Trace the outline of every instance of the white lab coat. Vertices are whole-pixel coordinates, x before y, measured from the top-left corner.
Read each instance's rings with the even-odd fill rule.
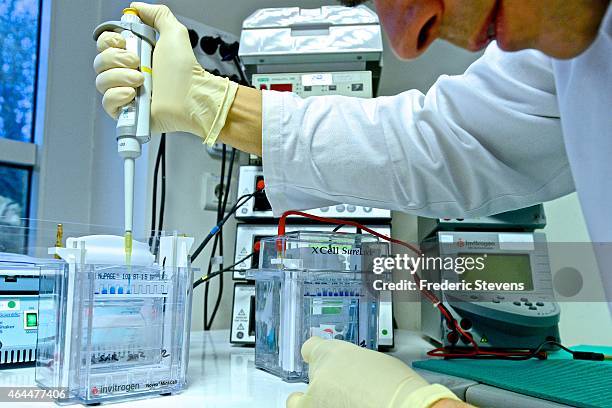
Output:
[[[551,200],[574,191],[578,193],[593,242],[612,242],[612,17],[611,6],[601,24],[598,38],[583,54],[571,60],[554,60],[533,49],[507,54],[492,43],[481,58],[472,64],[462,76],[441,76],[425,95],[413,89],[396,96],[360,99],[337,96],[302,98],[289,93],[263,92],[263,160],[267,194],[276,216],[286,210],[321,207],[341,202],[385,208],[426,216],[466,217],[493,214]],[[612,272],[602,271],[610,299],[612,295]]]

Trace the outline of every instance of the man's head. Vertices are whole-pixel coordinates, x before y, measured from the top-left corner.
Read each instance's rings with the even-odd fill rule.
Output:
[[[403,58],[413,58],[419,56],[436,38],[442,38],[458,46],[474,51],[484,48],[491,41],[496,39],[500,48],[509,51],[533,48],[557,58],[571,58],[579,54],[589,46],[597,35],[598,28],[611,0],[373,0],[382,24],[397,55]],[[342,0],[344,5],[358,5],[366,0]]]

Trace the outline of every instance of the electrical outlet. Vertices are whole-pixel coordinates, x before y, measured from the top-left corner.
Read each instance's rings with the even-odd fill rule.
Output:
[[[202,178],[201,193],[201,208],[204,210],[216,211],[219,205],[219,201],[222,197],[222,194],[219,175],[205,172]],[[236,192],[236,179],[232,178],[226,209],[229,209],[234,204]]]

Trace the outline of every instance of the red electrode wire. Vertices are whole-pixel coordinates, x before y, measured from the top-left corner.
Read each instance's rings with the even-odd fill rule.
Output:
[[[408,248],[419,256],[422,255],[421,250],[417,247],[400,240],[389,237],[379,233],[357,222],[349,220],[342,220],[317,216],[298,211],[291,210],[286,212],[280,217],[278,225],[278,236],[285,235],[286,227],[286,218],[291,215],[296,215],[324,223],[329,223],[339,225],[347,225],[356,227],[386,241]],[[442,303],[433,292],[426,290],[422,290],[423,294],[436,306]],[[416,273],[412,275],[418,285],[420,281],[420,277]]]
[[[523,357],[532,354],[528,351],[523,352],[521,351],[512,352],[506,351],[481,350],[471,334],[463,330],[457,320],[453,318],[450,312],[442,303],[434,293],[426,289],[421,288],[420,284],[421,280],[415,270],[412,275],[415,282],[419,287],[422,294],[430,300],[434,307],[438,308],[448,325],[453,328],[462,336],[468,339],[473,348],[466,351],[454,350],[450,353],[446,347],[440,347],[430,351],[426,354],[433,357],[454,358],[475,358],[479,357],[500,358]],[[294,215],[303,217],[323,223],[327,223],[339,225],[347,225],[356,227],[388,242],[408,248],[418,256],[423,255],[422,251],[417,247],[403,241],[386,236],[375,231],[355,221],[330,218],[318,216],[299,211],[291,210],[283,213],[279,220],[278,227],[278,237],[283,236],[286,232],[286,221],[288,216]],[[543,359],[545,356],[545,352],[535,355]],[[257,187],[259,191],[259,183],[263,183],[263,181],[259,181]],[[277,241],[277,245],[282,245],[281,241]],[[280,246],[279,250],[284,249]]]

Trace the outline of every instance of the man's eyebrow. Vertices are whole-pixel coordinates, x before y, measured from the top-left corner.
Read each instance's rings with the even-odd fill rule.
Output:
[[[344,6],[352,7],[355,6],[366,3],[369,0],[340,0],[340,3]]]

